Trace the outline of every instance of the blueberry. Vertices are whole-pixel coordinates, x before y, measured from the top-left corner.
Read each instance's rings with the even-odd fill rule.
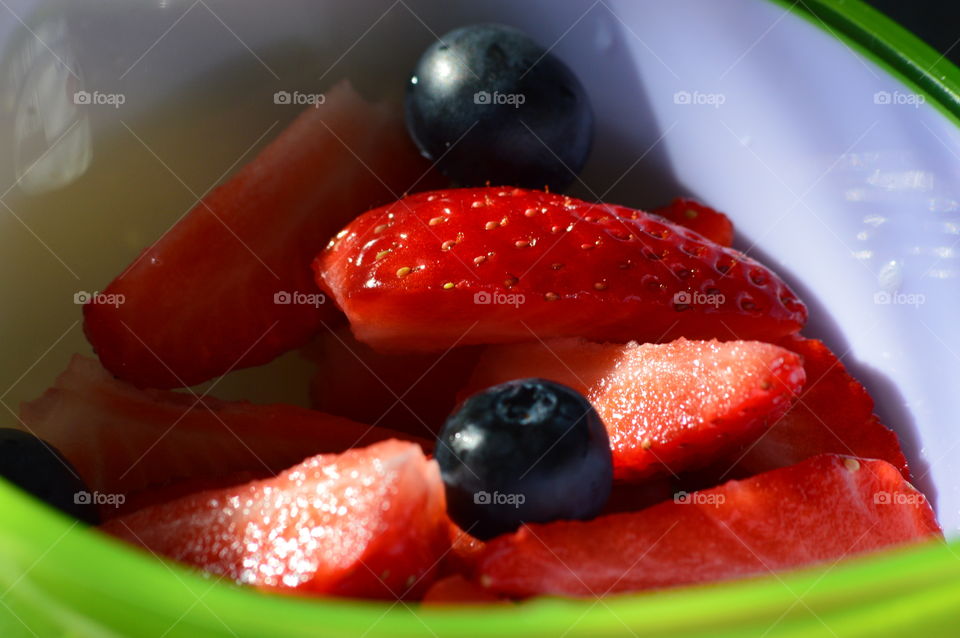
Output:
[[[560,191],[571,182],[586,162],[592,139],[593,114],[582,84],[566,65],[519,30],[498,24],[481,24],[455,29],[430,46],[419,60],[409,81],[406,98],[406,123],[411,135],[424,156],[437,162],[438,168],[460,186],[508,185]]]
[[[99,518],[95,506],[89,502],[89,492],[75,470],[63,456],[50,445],[38,438],[20,430],[0,428],[0,476],[41,500],[71,516],[91,524],[96,524]]]
[[[468,398],[447,420],[439,434],[435,456],[440,466],[446,492],[448,512],[455,522],[474,536],[485,539],[514,530],[523,522],[545,522],[561,519],[584,519],[596,516],[606,503],[612,485],[612,459],[607,433],[597,413],[584,397],[568,387],[542,379],[521,379],[491,387]]]

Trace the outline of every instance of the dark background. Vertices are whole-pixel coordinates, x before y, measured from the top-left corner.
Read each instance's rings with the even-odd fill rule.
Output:
[[[960,65],[960,1],[956,0],[867,0],[868,3],[914,33],[955,64]]]

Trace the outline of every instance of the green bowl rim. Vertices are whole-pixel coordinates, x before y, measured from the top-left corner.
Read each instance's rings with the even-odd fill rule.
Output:
[[[768,0],[803,18],[826,32],[892,75],[917,93],[924,96],[929,103],[960,127],[960,69],[908,30],[861,0]]]
[[[927,635],[943,635],[944,627],[960,618],[955,601],[960,598],[960,539],[947,543],[935,542],[835,564],[731,583],[612,597],[598,601],[576,601],[545,598],[524,603],[478,608],[419,608],[409,605],[269,596],[224,583],[181,566],[153,558],[102,535],[89,532],[0,479],[0,502],[5,520],[0,529],[0,551],[8,560],[0,564],[0,583],[10,583],[0,595],[0,628],[45,627],[52,617],[86,635],[145,635],[149,627],[169,636],[376,636],[465,636],[501,636],[514,634],[555,635],[574,629],[589,635],[637,634],[681,638],[750,634],[772,636],[873,636],[925,631]],[[826,31],[912,88],[956,124],[960,126],[960,70],[911,33],[860,0],[769,0]]]

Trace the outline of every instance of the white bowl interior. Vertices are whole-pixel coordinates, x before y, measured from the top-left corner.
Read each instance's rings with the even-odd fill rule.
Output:
[[[170,0],[130,3],[8,0],[9,11],[0,10],[3,70],[0,80],[0,176],[0,257],[6,266],[0,287],[5,304],[0,326],[8,341],[0,368],[0,397],[9,409],[43,391],[73,352],[86,351],[73,294],[98,289],[230,170],[294,115],[297,109],[272,103],[276,90],[315,92],[346,76],[367,94],[397,92],[419,51],[449,28],[475,21],[501,21],[523,28],[573,66],[593,99],[598,127],[593,154],[576,194],[644,208],[679,194],[694,195],[734,216],[740,248],[781,270],[812,308],[807,334],[825,339],[876,397],[878,414],[901,435],[919,486],[931,493],[948,534],[960,528],[960,476],[952,461],[960,443],[960,420],[953,391],[960,374],[960,335],[950,319],[960,310],[957,286],[960,231],[960,133],[955,125],[877,65],[817,26],[766,0],[676,0],[669,3],[604,0],[455,3],[418,1],[345,3],[288,0],[278,3]],[[217,388],[221,395],[302,401],[306,384],[264,384],[262,371],[240,371]],[[123,104],[75,105],[76,91],[123,96]],[[302,373],[302,363],[290,355],[271,365],[272,375]]]

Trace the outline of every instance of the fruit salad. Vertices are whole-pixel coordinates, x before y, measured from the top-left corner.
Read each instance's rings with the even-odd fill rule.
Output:
[[[669,202],[603,202],[566,194],[590,156],[594,122],[588,93],[564,62],[515,28],[483,23],[455,29],[425,51],[407,81],[404,101],[370,103],[344,82],[328,89],[250,162],[202,200],[83,307],[83,329],[96,357],[79,352],[42,395],[20,406],[20,428],[0,431],[0,474],[72,517],[123,543],[269,593],[417,601],[426,605],[507,604],[543,595],[589,598],[755,576],[942,537],[932,506],[914,486],[896,433],[877,420],[871,396],[824,343],[804,333],[809,311],[777,272],[733,247],[735,218],[685,196]],[[221,400],[193,388],[242,368],[261,366],[292,350],[310,363],[311,376],[283,380],[309,388],[310,406]]]

